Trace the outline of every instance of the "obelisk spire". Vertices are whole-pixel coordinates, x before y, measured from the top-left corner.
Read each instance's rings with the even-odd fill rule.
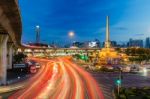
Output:
[[[110,36],[109,31],[109,16],[107,16],[106,19],[106,42],[109,42],[110,41],[109,34]]]
[[[106,19],[106,35],[105,48],[110,48],[111,45],[110,40],[109,25],[109,16],[107,16]]]

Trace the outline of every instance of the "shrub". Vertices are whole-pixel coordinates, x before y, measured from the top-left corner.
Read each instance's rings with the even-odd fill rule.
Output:
[[[125,95],[126,94],[120,94],[119,99],[127,99]]]

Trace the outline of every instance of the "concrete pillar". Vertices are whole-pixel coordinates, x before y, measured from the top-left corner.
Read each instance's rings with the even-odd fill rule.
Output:
[[[14,55],[18,53],[18,48],[14,46],[13,47],[13,53]]]
[[[0,36],[0,84],[6,84],[6,79],[7,75],[6,77],[7,73],[7,45],[8,35],[3,34],[1,35]]]
[[[45,48],[44,51],[45,52],[43,52],[45,56],[48,56],[48,54]]]
[[[13,43],[8,43],[8,58],[7,56],[8,60],[8,64],[7,67],[8,65],[7,69],[12,69],[12,63],[13,51]]]
[[[35,56],[34,49],[32,51],[32,56],[34,57]]]

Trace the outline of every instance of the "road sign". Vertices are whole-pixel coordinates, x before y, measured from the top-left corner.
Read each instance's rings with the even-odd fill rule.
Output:
[[[36,66],[30,66],[30,72],[32,73],[36,73],[36,71],[37,73]]]

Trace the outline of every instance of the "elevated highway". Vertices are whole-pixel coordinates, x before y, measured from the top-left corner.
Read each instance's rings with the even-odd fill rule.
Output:
[[[22,28],[21,17],[18,5],[18,0],[0,0],[0,65],[1,63],[0,68],[0,85],[2,84],[6,84],[6,80],[7,68],[11,68],[12,66],[12,56],[14,47],[19,47],[21,44],[21,38]]]
[[[18,49],[18,51],[21,51],[30,56],[61,56],[72,55],[80,53],[87,54],[91,52],[98,52],[102,49],[100,48],[53,48],[43,47],[35,46],[23,45],[24,47]]]

